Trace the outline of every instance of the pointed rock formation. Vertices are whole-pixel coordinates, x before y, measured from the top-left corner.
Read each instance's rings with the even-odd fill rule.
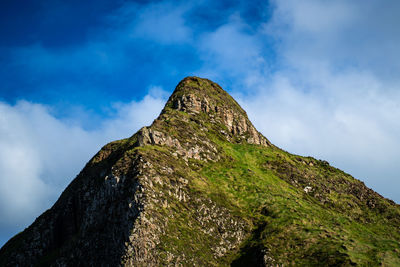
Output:
[[[256,130],[239,104],[217,84],[206,79],[187,77],[179,83],[158,118],[148,127],[144,127],[131,137],[107,144],[90,160],[79,174],[64,191],[53,207],[38,217],[32,225],[6,243],[0,250],[0,266],[80,266],[156,266],[163,265],[208,266],[224,265],[259,266],[291,265],[296,264],[309,265],[400,264],[400,207],[367,188],[364,184],[323,161],[292,155],[274,146]]]

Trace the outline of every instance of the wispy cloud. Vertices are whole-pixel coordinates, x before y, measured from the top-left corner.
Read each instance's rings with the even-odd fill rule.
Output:
[[[361,4],[357,2],[309,0],[303,1],[285,1],[275,0],[276,8],[272,20],[265,24],[266,33],[274,35],[276,39],[280,40],[280,50],[281,54],[290,66],[300,66],[304,69],[312,64],[319,64],[324,63],[335,69],[355,68],[372,72],[376,75],[380,75],[382,79],[397,78],[400,70],[400,53],[396,46],[400,43],[400,29],[393,26],[399,23],[397,13],[400,9],[400,3],[396,1],[387,1],[385,5],[378,1],[372,0],[365,1]]]
[[[134,39],[139,38],[154,41],[160,44],[164,44],[168,45],[186,43],[192,41],[192,29],[185,24],[185,20],[183,16],[190,8],[189,4],[177,5],[176,3],[168,2],[164,2],[162,3],[152,4],[145,7],[139,11],[137,17],[133,23],[133,30],[129,36]]]
[[[238,14],[233,14],[228,23],[218,27],[215,31],[203,33],[197,45],[199,54],[203,61],[203,66],[199,73],[207,77],[220,79],[233,78],[236,80],[245,80],[249,82],[256,77],[262,76],[267,69],[267,58],[263,57],[263,45],[262,40],[253,34],[248,32],[250,26],[243,22]]]

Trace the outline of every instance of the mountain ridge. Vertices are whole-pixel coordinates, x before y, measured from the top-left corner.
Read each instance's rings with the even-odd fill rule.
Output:
[[[209,80],[196,77],[187,77],[179,83],[160,114],[150,126],[142,128],[130,138],[112,142],[104,146],[87,164],[61,195],[53,207],[37,218],[32,225],[6,243],[0,250],[0,265],[117,265],[137,266],[148,265],[235,265],[272,266],[278,264],[293,265],[348,265],[383,264],[394,266],[400,263],[400,206],[379,195],[351,176],[331,166],[325,161],[290,154],[278,148],[256,130],[239,104],[217,84]]]

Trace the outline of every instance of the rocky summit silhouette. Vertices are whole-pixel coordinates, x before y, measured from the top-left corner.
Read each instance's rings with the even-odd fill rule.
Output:
[[[144,127],[131,137],[107,144],[93,157],[65,190],[54,205],[35,220],[33,224],[7,242],[0,250],[0,266],[153,266],[168,265],[191,266],[316,266],[367,265],[400,266],[400,207],[367,187],[360,181],[323,161],[291,154],[275,146],[256,130],[239,104],[217,84],[209,80],[195,77],[187,77],[180,82],[157,119],[148,127]]]

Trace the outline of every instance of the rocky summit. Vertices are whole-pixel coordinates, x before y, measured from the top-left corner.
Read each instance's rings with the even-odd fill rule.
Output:
[[[54,206],[37,218],[33,224],[7,242],[0,250],[0,266],[154,266],[167,265],[190,266],[345,266],[353,265],[370,266],[400,266],[400,206],[366,187],[362,182],[321,160],[291,154],[275,146],[256,130],[239,104],[217,84],[209,80],[195,77],[187,77],[179,83],[158,118],[148,127],[144,127],[131,137],[105,145],[87,164],[61,195]]]

